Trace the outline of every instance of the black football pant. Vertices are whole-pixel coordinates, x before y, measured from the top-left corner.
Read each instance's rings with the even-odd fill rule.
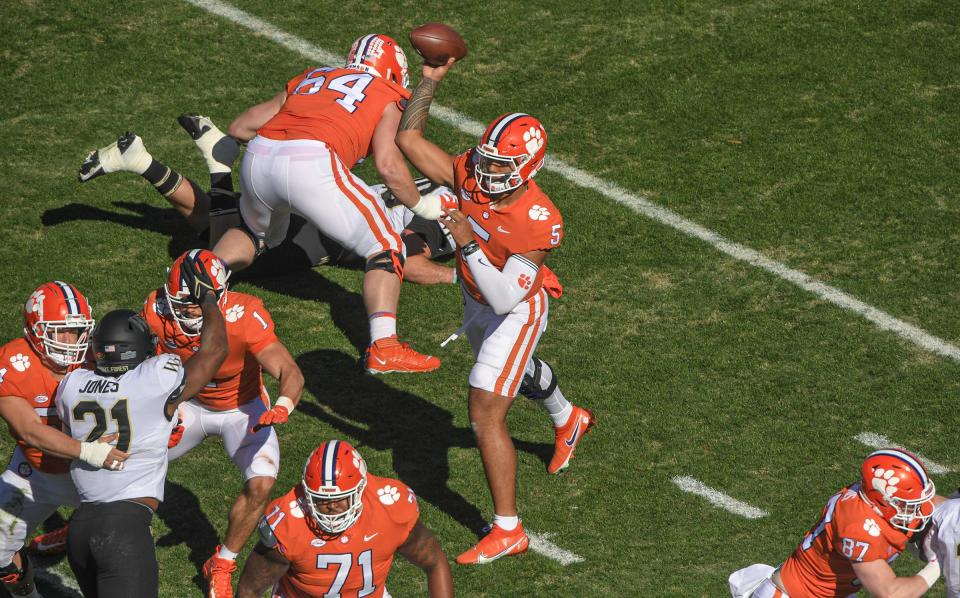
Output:
[[[74,513],[70,521],[67,543],[69,563],[85,598],[149,598],[158,596],[158,566],[151,530],[152,510],[144,505],[129,501],[119,501],[106,503],[83,503]]]

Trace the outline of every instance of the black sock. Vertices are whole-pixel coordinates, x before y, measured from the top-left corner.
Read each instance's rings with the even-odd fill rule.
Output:
[[[158,192],[165,196],[169,195],[177,189],[183,180],[182,176],[165,165],[154,159],[142,176],[152,184]]]

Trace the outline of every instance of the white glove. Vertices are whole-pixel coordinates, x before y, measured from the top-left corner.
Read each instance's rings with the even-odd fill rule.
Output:
[[[107,468],[113,470],[122,470],[123,466],[123,462],[114,461],[107,466],[105,462],[114,446],[104,442],[82,442],[79,459],[94,467],[99,468]]]

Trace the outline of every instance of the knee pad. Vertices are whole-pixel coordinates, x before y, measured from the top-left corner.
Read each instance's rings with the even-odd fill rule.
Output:
[[[403,277],[403,268],[405,259],[402,253],[391,250],[386,250],[369,257],[366,262],[365,272],[376,270],[381,270],[395,274],[402,279]]]
[[[552,394],[558,385],[558,377],[550,366],[535,356],[531,358],[534,365],[534,370],[533,374],[525,374],[518,391],[523,396],[532,400],[545,400]],[[545,364],[548,370],[552,373],[550,381],[544,386],[542,376]]]
[[[7,566],[0,568],[0,581],[12,596],[25,596],[31,594],[34,590],[34,572],[26,553],[23,548],[19,552],[23,566],[18,568],[12,560]]]

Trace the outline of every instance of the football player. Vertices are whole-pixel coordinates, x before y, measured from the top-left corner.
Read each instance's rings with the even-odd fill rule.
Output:
[[[934,497],[935,508],[929,523],[924,530],[910,541],[913,548],[917,549],[917,556],[928,563],[933,562],[938,565],[944,580],[947,598],[960,598],[960,492],[956,492],[948,498],[940,496]]]
[[[382,199],[350,170],[372,152],[379,176],[399,202],[423,218],[437,220],[442,200],[436,196],[421,197],[394,139],[402,111],[402,102],[409,98],[406,55],[397,43],[386,35],[369,34],[358,38],[350,49],[344,68],[309,68],[288,83],[286,89],[268,101],[249,108],[230,125],[229,135],[249,142],[240,167],[241,188],[240,211],[244,226],[227,231],[213,250],[235,269],[247,267],[264,248],[278,245],[285,236],[292,212],[302,215],[326,235],[366,259],[363,295],[369,321],[370,341],[363,358],[368,373],[428,372],[440,367],[440,359],[420,353],[398,340],[396,314],[405,259],[403,241],[390,224]]]
[[[428,594],[434,598],[453,596],[452,574],[445,555],[433,534],[420,522],[417,501],[413,491],[399,480],[378,477],[368,473],[365,461],[351,445],[342,441],[332,440],[323,443],[314,450],[305,464],[301,483],[269,505],[258,527],[259,541],[244,565],[238,588],[238,598],[259,598],[268,589],[273,588],[273,596],[279,598],[309,598],[325,596],[389,596],[385,583],[396,552],[427,573]]]
[[[61,379],[70,371],[80,366],[86,359],[88,336],[94,325],[91,307],[86,298],[71,284],[58,281],[41,284],[28,298],[23,309],[24,336],[0,346],[0,413],[16,443],[8,467],[0,476],[0,581],[12,596],[38,596],[33,583],[33,571],[23,550],[25,538],[61,505],[77,506],[80,502],[68,472],[71,460],[78,459],[90,467],[120,467],[128,455],[107,443],[117,437],[99,433],[84,441],[75,440],[61,431],[56,409],[56,391]]]
[[[901,449],[883,449],[871,453],[861,465],[861,479],[836,493],[826,504],[819,520],[810,530],[790,557],[778,568],[757,564],[735,572],[729,578],[730,593],[737,598],[823,597],[850,596],[865,588],[872,596],[893,596],[911,598],[923,595],[939,579],[940,571],[935,561],[911,577],[897,577],[889,564],[900,555],[912,535],[922,529],[933,512],[934,484],[920,461],[913,455]]]
[[[95,359],[95,369],[78,369],[66,375],[57,392],[57,411],[65,429],[77,440],[98,438],[105,430],[118,432],[117,447],[131,453],[121,471],[105,471],[74,461],[70,473],[82,501],[72,517],[67,540],[69,562],[85,598],[131,596],[143,597],[158,596],[159,573],[151,530],[151,518],[163,499],[169,437],[175,425],[178,405],[205,387],[227,356],[225,324],[211,280],[201,265],[188,259],[182,266],[183,283],[196,303],[202,306],[203,322],[199,349],[184,366],[178,354],[156,354],[156,340],[144,318],[129,310],[116,310],[105,315],[92,334],[91,344]]]
[[[141,137],[129,132],[121,136],[113,143],[90,153],[80,167],[78,178],[82,183],[106,174],[128,172],[138,174],[153,185],[202,237],[208,238],[211,248],[226,230],[241,223],[238,211],[239,194],[233,191],[232,167],[240,149],[235,139],[224,134],[208,117],[189,114],[179,116],[178,121],[189,134],[204,158],[210,173],[210,190],[205,192],[194,181],[158,161],[148,152]],[[416,216],[400,204],[385,185],[379,184],[370,188],[386,202],[389,222],[404,241],[406,259],[403,279],[418,284],[441,284],[456,282],[455,270],[429,261],[452,255],[453,247],[445,232],[437,221]],[[268,255],[266,259],[275,258],[285,268],[306,268],[326,263],[363,266],[364,260],[335,241],[299,216],[292,215],[289,229],[277,252]],[[424,179],[415,180],[420,195],[449,192]]]
[[[445,209],[443,221],[457,245],[457,265],[464,298],[464,323],[462,327],[471,344],[476,360],[469,377],[469,412],[494,504],[494,520],[490,530],[477,545],[456,557],[459,564],[479,564],[526,551],[529,542],[516,511],[516,454],[506,424],[506,414],[518,392],[544,407],[554,423],[555,451],[547,472],[556,473],[567,467],[575,449],[596,420],[590,411],[567,402],[558,386],[558,378],[549,365],[535,356],[535,350],[548,321],[549,296],[560,297],[561,285],[544,263],[550,252],[561,244],[564,224],[558,209],[532,179],[542,166],[546,150],[546,134],[538,119],[523,113],[503,114],[489,125],[476,147],[454,157],[424,138],[423,133],[433,94],[454,60],[441,67],[423,66],[423,79],[414,91],[400,124],[396,143],[414,166],[434,182],[452,188],[461,207]]]
[[[143,316],[159,339],[158,351],[178,354],[186,363],[200,346],[199,334],[203,319],[200,309],[181,280],[185,265],[191,262],[200,264],[213,281],[220,309],[225,314],[229,354],[208,385],[180,407],[179,414],[182,424],[182,438],[168,453],[171,461],[184,455],[210,435],[221,435],[226,452],[244,477],[244,488],[230,509],[227,529],[221,544],[202,568],[210,588],[210,596],[221,598],[232,596],[231,576],[236,567],[236,556],[254,530],[276,480],[280,462],[279,444],[273,426],[287,422],[300,398],[304,378],[294,359],[276,335],[272,318],[260,300],[254,296],[226,289],[230,269],[209,250],[191,250],[179,257],[170,269],[166,284],[149,295],[144,305]],[[279,396],[272,406],[261,379],[264,370],[278,380]]]

